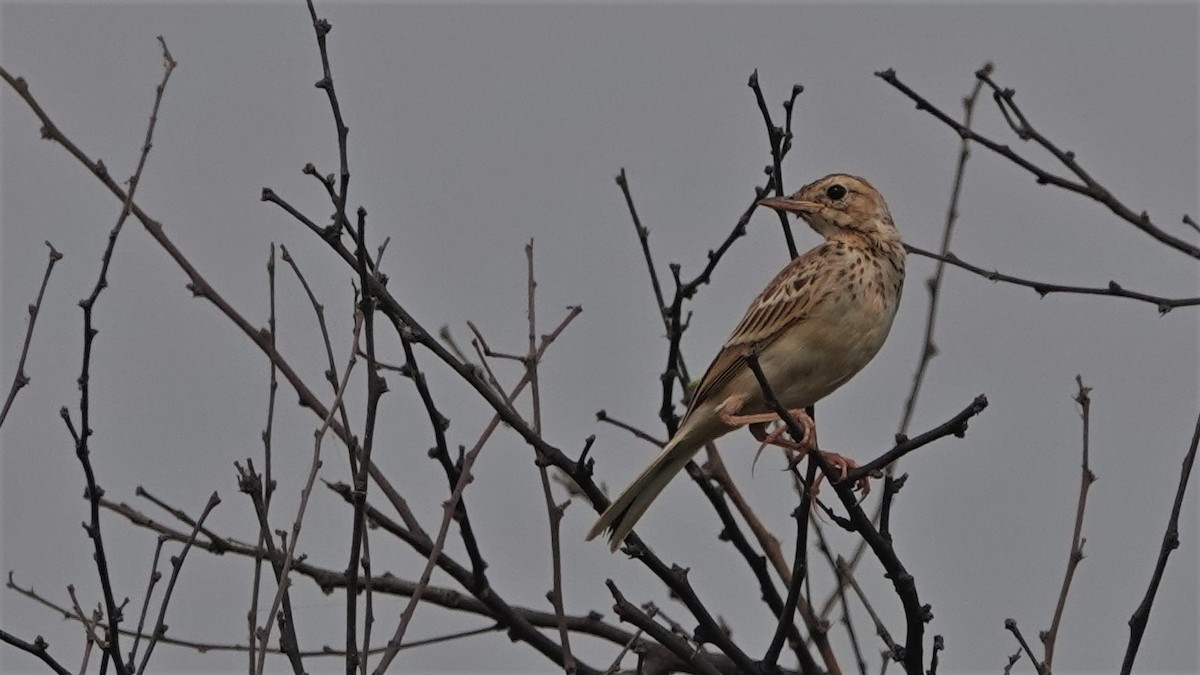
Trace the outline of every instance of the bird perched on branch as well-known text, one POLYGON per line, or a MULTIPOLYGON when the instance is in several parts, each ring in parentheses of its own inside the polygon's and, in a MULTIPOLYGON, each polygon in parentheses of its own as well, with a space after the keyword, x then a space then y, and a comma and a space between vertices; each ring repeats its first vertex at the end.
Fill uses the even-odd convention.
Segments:
MULTIPOLYGON (((813 422, 803 410, 828 395, 860 371, 878 352, 889 333, 899 302, 904 278, 905 250, 883 197, 868 181, 852 175, 833 174, 811 183, 790 196, 764 199, 760 204, 781 212, 795 213, 826 239, 823 243, 791 261, 755 299, 697 386, 678 430, 648 467, 617 497, 589 531, 589 541, 607 530, 611 549, 615 551, 660 492, 698 450, 707 443, 746 424, 756 439, 803 453, 812 449, 813 422), (779 417, 769 410, 759 385, 745 358, 749 350, 757 351, 759 364, 777 398, 806 430, 805 438, 797 443, 783 440, 766 428, 779 417)), ((855 463, 832 453, 822 453, 845 474, 855 463)))

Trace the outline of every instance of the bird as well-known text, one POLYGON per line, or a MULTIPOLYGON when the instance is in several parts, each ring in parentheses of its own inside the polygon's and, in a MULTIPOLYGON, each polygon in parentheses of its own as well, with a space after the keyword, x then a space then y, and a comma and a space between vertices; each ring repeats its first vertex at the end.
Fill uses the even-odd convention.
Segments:
MULTIPOLYGON (((745 360, 752 349, 778 401, 805 427, 805 441, 813 437, 813 422, 803 411, 850 380, 878 353, 890 331, 902 295, 906 252, 883 196, 865 178, 837 172, 810 183, 789 196, 761 199, 758 204, 779 212, 796 214, 825 240, 788 263, 756 297, 695 388, 687 410, 676 431, 657 456, 604 511, 586 536, 589 541, 607 531, 610 548, 614 553, 668 483, 704 445, 746 424, 757 440, 803 451, 806 445, 779 440, 781 431, 767 434, 767 426, 780 418, 767 407, 761 388, 745 360)), ((825 452, 843 471, 855 465, 850 460, 825 452)))

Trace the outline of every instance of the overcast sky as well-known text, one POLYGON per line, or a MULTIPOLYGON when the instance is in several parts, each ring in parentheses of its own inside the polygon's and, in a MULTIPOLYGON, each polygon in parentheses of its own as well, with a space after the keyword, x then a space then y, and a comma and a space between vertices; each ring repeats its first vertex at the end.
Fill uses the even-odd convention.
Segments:
MULTIPOLYGON (((368 209, 373 245, 391 237, 384 263, 394 295, 430 330, 446 324, 465 346, 471 319, 501 351, 525 349, 525 243, 534 239, 543 331, 577 303, 584 311, 547 355, 542 371, 546 438, 572 454, 594 433, 597 478, 619 491, 655 450, 594 418, 600 408, 661 438, 659 377, 667 352, 642 256, 614 177, 623 166, 664 278, 670 261, 694 277, 752 198, 769 158, 764 127, 746 78, 756 69, 774 114, 796 82, 795 147, 783 171, 789 191, 832 171, 864 175, 884 193, 904 239, 928 250, 939 246, 959 138, 872 73, 885 68, 955 117, 985 60, 1041 132, 1068 149, 1121 200, 1179 238, 1200 240, 1180 219, 1197 213, 1197 10, 1195 5, 583 5, 321 5, 331 23, 330 54, 351 141, 351 205, 368 209)), ((945 636, 942 673, 998 672, 1018 646, 1002 625, 1011 616, 1031 640, 1048 626, 1066 562, 1079 481, 1080 435, 1074 376, 1092 388, 1092 487, 1084 534, 1088 541, 1066 612, 1054 666, 1058 673, 1116 672, 1125 648, 1129 617, 1147 586, 1198 410, 1198 309, 1169 312, 1125 299, 1037 294, 947 269, 937 347, 911 432, 941 423, 982 393, 992 402, 963 439, 945 439, 903 460, 909 479, 891 514, 897 550, 935 614, 927 633, 945 636)), ((180 64, 168 87, 138 200, 218 290, 257 325, 267 322, 266 262, 271 241, 288 246, 327 308, 339 364, 350 346, 350 271, 297 222, 258 198, 267 185, 322 223, 333 209, 302 166, 336 171, 336 144, 310 19, 302 4, 4 4, 0 8, 0 64, 24 78, 61 129, 121 179, 132 173, 162 64, 155 36, 162 35, 180 64)), ((1 92, 0 381, 7 392, 50 240, 65 255, 52 276, 26 369, 30 377, 0 435, 0 567, 22 585, 69 606, 65 585, 74 584, 87 608, 100 597, 84 532, 83 475, 57 411, 65 404, 77 417, 82 318, 76 302, 90 293, 119 204, 62 149, 40 140, 37 120, 7 86, 1 92)), ((133 493, 138 485, 195 515, 215 489, 224 501, 209 520, 215 531, 249 540, 256 536, 249 500, 237 491, 233 461, 260 456, 269 369, 259 350, 206 302, 191 298, 181 271, 133 221, 121 236, 96 316, 92 458, 106 495, 170 520, 133 493)), ((1124 287, 1171 298, 1198 295, 1196 261, 1163 246, 1092 201, 1036 184, 1028 173, 979 147, 969 163, 952 250, 975 265, 1055 283, 1124 287)), ((517 603, 549 610, 549 535, 532 450, 506 429, 482 452, 467 499, 496 590, 517 603)), ((774 624, 754 582, 695 485, 678 479, 637 530, 663 559, 691 568, 691 580, 751 654, 762 654, 774 624)), ((899 316, 883 352, 856 378, 820 405, 821 444, 865 461, 891 446, 920 351, 932 261, 913 257, 899 316)), ((683 348, 693 373, 702 371, 756 292, 788 260, 775 215, 759 213, 695 301, 683 348)), ((1196 480, 1181 519, 1181 547, 1172 555, 1139 657, 1139 673, 1198 672, 1196 480)), ((167 620, 175 638, 244 643, 251 567, 246 561, 191 553, 167 620)), ((653 600, 690 629, 692 623, 644 567, 583 537, 595 513, 576 502, 562 521, 567 610, 611 612, 606 577, 637 602, 653 600)), ((403 490, 427 529, 435 531, 447 491, 440 469, 424 455, 432 441, 421 404, 408 382, 392 374, 376 460, 403 490)), ((495 634, 404 653, 394 671, 554 671, 534 650, 495 634)), ((749 471, 755 444, 744 431, 721 441, 726 462, 762 517, 791 544, 794 496, 775 456, 749 471)), ((318 423, 284 386, 278 399, 276 528, 290 524, 318 423)), ((279 270, 280 349, 323 396, 325 360, 309 303, 289 270, 279 270)), ((0 593, 0 627, 25 639, 42 634, 65 665, 75 668, 84 642, 78 626, 10 590, 0 593)), ((344 568, 351 515, 337 497, 318 487, 299 547, 321 566, 344 568)), ((155 538, 107 513, 103 522, 118 596, 141 600, 155 538)), ((428 353, 419 353, 455 444, 471 445, 490 416, 486 406, 428 353)), ((302 646, 340 645, 344 599, 297 581, 302 646)), ((244 657, 161 647, 154 656, 160 672, 244 672, 244 657)), ((424 560, 378 533, 372 535, 374 569, 414 580, 424 560)), ((894 635, 903 635, 902 613, 875 560, 858 570, 894 635)), ((1058 172, 1048 155, 1014 138, 986 96, 978 112, 979 130, 1058 172)), ((485 623, 422 607, 409 636, 414 639, 485 623)), ((32 657, 1 647, 0 671, 40 671, 32 657)), ((392 632, 402 604, 379 601, 377 636, 392 632)), ((346 481, 346 462, 331 443, 321 478, 346 481)), ((603 668, 616 650, 580 639, 582 657, 603 668)), ((874 672, 880 644, 866 628, 859 631, 874 672)), ((403 361, 393 340, 384 340, 384 361, 403 361)), ((798 226, 799 246, 815 246, 818 235, 798 226)), ((331 659, 309 664, 312 673, 342 669, 331 659)), ((500 363, 497 374, 513 384, 518 367, 500 363)))

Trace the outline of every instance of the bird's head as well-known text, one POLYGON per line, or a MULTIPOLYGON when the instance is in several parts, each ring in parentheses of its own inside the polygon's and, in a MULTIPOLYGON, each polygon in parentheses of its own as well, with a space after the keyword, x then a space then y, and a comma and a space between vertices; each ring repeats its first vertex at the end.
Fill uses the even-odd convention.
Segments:
POLYGON ((898 240, 898 234, 887 206, 881 194, 865 179, 847 174, 832 174, 807 185, 788 197, 774 197, 761 200, 760 204, 778 211, 794 213, 803 219, 815 230, 827 239, 853 233, 875 240, 898 240))

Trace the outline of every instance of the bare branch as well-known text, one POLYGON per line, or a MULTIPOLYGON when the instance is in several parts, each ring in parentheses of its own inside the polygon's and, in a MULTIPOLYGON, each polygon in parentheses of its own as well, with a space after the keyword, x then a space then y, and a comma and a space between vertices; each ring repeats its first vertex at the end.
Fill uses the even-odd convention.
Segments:
MULTIPOLYGON (((937 353, 934 336, 946 261, 939 260, 932 275, 927 280, 926 285, 929 295, 929 303, 918 364, 904 409, 898 433, 907 434, 915 410, 916 402, 922 387, 930 362, 937 353)), ((959 212, 959 206, 967 163, 971 155, 969 138, 961 139, 939 251, 942 256, 947 255, 959 212)), ((975 108, 983 83, 977 79, 970 94, 963 98, 963 127, 972 128, 975 108)), ((983 68, 990 71, 993 65, 988 61, 983 68)))
POLYGON ((166 631, 165 616, 176 583, 184 561, 196 539, 204 522, 212 511, 220 502, 218 494, 214 491, 210 496, 199 518, 181 552, 176 556, 171 556, 172 572, 170 576, 161 601, 157 620, 138 669, 138 675, 144 675, 154 648, 166 631))
MULTIPOLYGON (((932 429, 911 439, 898 435, 896 446, 879 457, 847 472, 844 483, 851 484, 861 478, 866 477, 892 464, 905 455, 936 440, 952 435, 960 438, 965 436, 969 420, 983 411, 989 405, 986 396, 980 394, 970 404, 952 418, 932 429)), ((837 479, 837 475, 830 478, 837 479)))
POLYGON ((48 652, 49 643, 44 640, 40 635, 35 638, 33 643, 27 642, 0 628, 0 640, 34 656, 44 663, 58 675, 74 675, 55 660, 48 652))
POLYGON ((1013 89, 1001 89, 993 80, 989 71, 982 69, 976 75, 994 91, 994 99, 1013 130, 1021 140, 1033 140, 1052 154, 1074 176, 1074 180, 1049 172, 1014 152, 1010 147, 983 136, 954 120, 898 79, 894 69, 888 69, 874 74, 916 102, 917 109, 928 112, 963 137, 976 142, 1024 169, 1035 177, 1038 184, 1047 184, 1088 197, 1102 204, 1116 215, 1170 248, 1183 252, 1193 258, 1200 259, 1200 247, 1174 236, 1155 226, 1146 212, 1136 213, 1113 195, 1109 190, 1089 175, 1076 160, 1073 152, 1059 148, 1034 128, 1015 104, 1013 89))
MULTIPOLYGON (((823 474, 829 479, 848 514, 847 525, 865 540, 883 566, 901 602, 905 614, 907 635, 900 659, 908 675, 924 675, 923 648, 924 624, 933 618, 929 605, 921 605, 914 580, 897 556, 890 540, 882 536, 862 510, 857 497, 851 488, 854 482, 840 479, 840 474, 820 452, 810 452, 807 457, 818 464, 823 474)), ((794 439, 803 439, 805 435, 797 422, 778 400, 760 366, 757 353, 753 349, 745 355, 747 365, 754 374, 770 410, 778 415, 794 439)))
POLYGON ((1121 668, 1120 675, 1130 675, 1149 617, 1169 556, 1180 544, 1178 523, 1190 476, 1200 444, 1200 417, 1198 417, 1191 442, 1182 463, 1177 491, 1149 585, 1143 598, 1129 620, 1131 634, 1121 668))
POLYGON ((966 262, 957 257, 954 253, 948 251, 943 254, 932 253, 911 245, 904 244, 909 253, 933 259, 968 271, 994 282, 1002 282, 1032 289, 1042 297, 1054 293, 1092 295, 1128 298, 1155 305, 1160 314, 1165 314, 1175 308, 1200 305, 1200 297, 1180 298, 1167 298, 1128 290, 1111 280, 1106 287, 1087 287, 1058 284, 1020 278, 993 270, 988 270, 966 262))

